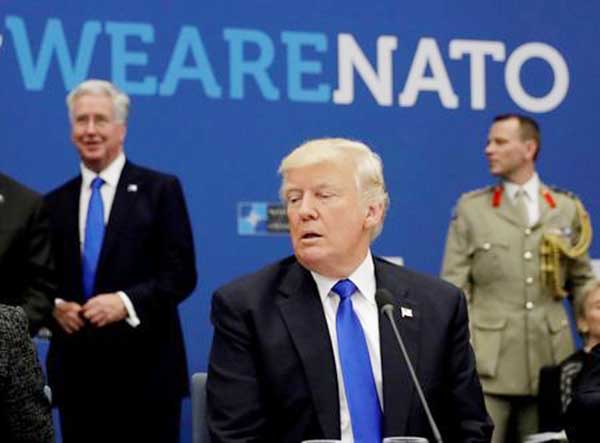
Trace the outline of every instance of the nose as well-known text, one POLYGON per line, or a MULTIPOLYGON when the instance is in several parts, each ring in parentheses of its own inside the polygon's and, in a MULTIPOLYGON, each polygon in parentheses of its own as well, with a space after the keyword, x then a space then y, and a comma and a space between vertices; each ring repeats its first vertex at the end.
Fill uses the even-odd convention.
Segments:
POLYGON ((303 220, 308 220, 316 218, 318 213, 315 206, 315 198, 307 192, 302 198, 300 204, 298 208, 298 212, 300 216, 303 220))
POLYGON ((85 123, 84 128, 84 132, 87 134, 92 134, 96 133, 97 127, 96 129, 96 125, 93 119, 90 119, 85 123))
POLYGON ((489 141, 486 144, 484 151, 486 155, 490 155, 494 150, 495 146, 493 142, 489 141))

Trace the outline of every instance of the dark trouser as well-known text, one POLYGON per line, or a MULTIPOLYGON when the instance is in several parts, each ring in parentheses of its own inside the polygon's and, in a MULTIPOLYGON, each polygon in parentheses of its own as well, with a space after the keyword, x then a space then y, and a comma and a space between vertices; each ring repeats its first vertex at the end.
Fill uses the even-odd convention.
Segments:
POLYGON ((64 402, 59 408, 62 434, 64 443, 129 443, 137 442, 152 443, 178 443, 181 411, 181 400, 149 401, 141 401, 127 398, 116 399, 110 404, 95 403, 90 397, 86 402, 64 402))

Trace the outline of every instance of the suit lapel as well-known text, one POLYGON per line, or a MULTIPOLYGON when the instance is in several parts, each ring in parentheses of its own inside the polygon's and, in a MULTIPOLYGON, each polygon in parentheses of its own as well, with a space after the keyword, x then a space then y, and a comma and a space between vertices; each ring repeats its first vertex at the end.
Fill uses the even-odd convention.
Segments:
POLYGON ((136 175, 135 166, 128 162, 126 162, 121 173, 117 186, 108 221, 106 226, 102 248, 98 266, 96 281, 102 281, 102 269, 106 266, 105 261, 112 255, 111 252, 118 244, 119 232, 121 232, 133 213, 133 209, 137 192, 131 192, 128 188, 135 179, 136 175))
MULTIPOLYGON (((383 383, 384 435, 389 436, 406 434, 408 417, 413 401, 418 401, 408 368, 395 337, 393 330, 387 318, 380 314, 379 319, 383 383)), ((394 265, 375 259, 375 270, 378 289, 388 289, 393 295, 395 304, 394 317, 409 356, 418 374, 421 313, 419 301, 412 297, 407 285, 402 280, 398 270, 394 265), (402 307, 406 315, 402 316, 402 307)))
POLYGON ((303 365, 317 415, 324 434, 328 436, 340 436, 340 424, 339 401, 336 371, 333 351, 325 317, 316 285, 309 272, 296 263, 283 279, 279 289, 284 295, 277 303, 296 349, 303 365))
POLYGON ((64 270, 70 276, 72 288, 77 288, 76 295, 80 300, 83 300, 82 264, 81 259, 81 244, 79 220, 81 185, 81 176, 69 183, 65 196, 64 205, 61 217, 64 227, 64 245, 66 258, 65 263, 72 268, 64 270))

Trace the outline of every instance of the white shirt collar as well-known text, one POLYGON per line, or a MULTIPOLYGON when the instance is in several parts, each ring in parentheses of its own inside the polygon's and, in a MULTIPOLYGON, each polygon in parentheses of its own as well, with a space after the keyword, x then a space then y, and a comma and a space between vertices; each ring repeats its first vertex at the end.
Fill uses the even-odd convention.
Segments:
MULTIPOLYGON (((347 278, 351 280, 357 287, 360 292, 367 300, 371 304, 375 305, 375 300, 374 296, 376 287, 374 265, 372 255, 369 249, 365 258, 362 262, 347 278)), ((311 271, 313 277, 317 286, 321 300, 323 301, 330 293, 333 287, 339 280, 330 278, 311 271)))
POLYGON ((116 188, 122 171, 126 161, 126 157, 122 151, 107 167, 98 174, 86 167, 83 161, 80 165, 82 180, 82 188, 88 188, 94 178, 98 176, 102 178, 104 182, 114 188, 116 188))
POLYGON ((505 190, 511 200, 514 201, 515 195, 519 189, 523 189, 525 192, 525 196, 531 200, 535 201, 539 192, 540 186, 540 181, 538 175, 534 172, 533 176, 525 183, 522 185, 518 185, 514 183, 506 181, 504 183, 505 190))

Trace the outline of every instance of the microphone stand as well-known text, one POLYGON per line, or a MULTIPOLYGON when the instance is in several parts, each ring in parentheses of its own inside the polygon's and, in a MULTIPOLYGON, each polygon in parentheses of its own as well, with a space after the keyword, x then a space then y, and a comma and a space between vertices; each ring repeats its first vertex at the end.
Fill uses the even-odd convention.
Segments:
POLYGON ((412 364, 407 352, 403 341, 400 335, 393 317, 393 311, 394 307, 391 303, 387 303, 381 307, 381 312, 384 313, 390 322, 397 340, 399 344, 405 361, 422 405, 425 411, 428 420, 437 443, 443 443, 441 435, 432 415, 415 372, 412 364))

